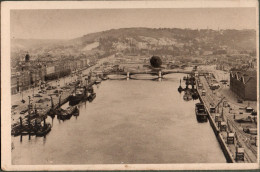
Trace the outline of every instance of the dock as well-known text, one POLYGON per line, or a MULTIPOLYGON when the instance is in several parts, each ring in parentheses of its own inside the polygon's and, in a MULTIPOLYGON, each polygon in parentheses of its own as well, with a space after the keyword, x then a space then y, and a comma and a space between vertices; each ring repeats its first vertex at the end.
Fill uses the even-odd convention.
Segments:
MULTIPOLYGON (((50 99, 50 105, 49 102, 42 103, 42 105, 41 110, 37 110, 35 107, 32 114, 29 114, 29 113, 21 117, 21 119, 12 125, 12 130, 21 130, 23 131, 19 134, 14 134, 15 136, 20 135, 24 135, 32 133, 29 131, 24 131, 26 130, 20 128, 20 127, 22 123, 23 128, 27 128, 24 126, 30 126, 32 129, 32 124, 35 124, 37 119, 37 123, 42 123, 46 119, 48 115, 52 116, 51 113, 53 112, 55 113, 57 109, 61 107, 63 104, 67 103, 70 96, 74 91, 75 86, 73 85, 67 89, 63 90, 63 92, 59 94, 47 95, 43 95, 45 96, 41 98, 47 98, 49 95, 50 99)), ((88 83, 86 87, 87 89, 91 87, 95 84, 97 79, 93 79, 88 83)), ((30 103, 30 99, 29 97, 29 101, 30 103)))
POLYGON ((232 119, 225 114, 230 112, 228 112, 228 103, 224 100, 223 102, 224 96, 221 100, 216 100, 215 96, 211 96, 210 91, 206 92, 203 88, 199 87, 199 81, 203 82, 204 88, 209 86, 207 83, 205 76, 198 76, 196 79, 196 86, 200 101, 205 105, 205 108, 208 114, 208 118, 211 126, 214 132, 222 150, 226 159, 228 163, 252 163, 257 161, 257 151, 253 149, 251 145, 247 141, 245 134, 234 122, 232 119), (217 109, 211 109, 213 104, 218 102, 217 106, 216 104, 217 109), (222 106, 222 110, 218 110, 221 108, 218 106, 222 106))

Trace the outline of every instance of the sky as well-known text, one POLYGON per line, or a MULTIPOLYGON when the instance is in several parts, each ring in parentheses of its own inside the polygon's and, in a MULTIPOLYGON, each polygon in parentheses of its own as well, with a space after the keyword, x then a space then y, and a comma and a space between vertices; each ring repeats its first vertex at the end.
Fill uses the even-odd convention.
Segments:
POLYGON ((207 8, 165 9, 159 9, 154 9, 60 9, 27 10, 11 10, 10 18, 11 30, 11 38, 40 39, 70 39, 80 37, 89 33, 99 32, 112 29, 136 27, 163 28, 180 28, 201 29, 205 29, 207 28, 216 30, 219 29, 256 29, 256 12, 255 8, 207 8))

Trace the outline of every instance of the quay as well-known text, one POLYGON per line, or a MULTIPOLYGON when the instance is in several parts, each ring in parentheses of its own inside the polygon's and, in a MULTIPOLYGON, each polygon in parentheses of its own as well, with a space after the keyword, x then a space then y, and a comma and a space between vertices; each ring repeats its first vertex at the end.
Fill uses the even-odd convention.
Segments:
MULTIPOLYGON (((42 128, 47 128, 49 133, 51 126, 47 123, 46 125, 45 120, 49 114, 52 118, 56 115, 56 111, 64 104, 68 102, 70 95, 74 92, 75 84, 79 82, 77 82, 69 86, 67 84, 67 88, 61 91, 63 92, 55 94, 52 93, 47 95, 47 93, 42 97, 37 101, 48 98, 45 96, 50 96, 50 104, 49 106, 49 101, 41 103, 44 107, 38 108, 40 107, 36 107, 36 103, 34 107, 33 108, 32 101, 33 101, 29 95, 29 103, 27 113, 29 114, 25 114, 18 119, 21 119, 17 122, 13 123, 12 128, 12 135, 16 136, 29 134, 29 136, 35 132, 31 131, 32 130, 33 130, 32 124, 36 124, 36 123, 40 124, 44 121, 44 125, 42 128)), ((87 83, 86 88, 87 89, 91 87, 95 84, 96 84, 97 79, 96 78, 91 80, 87 83)), ((44 136, 44 134, 36 134, 36 136, 44 136)))
POLYGON ((249 142, 247 144, 248 139, 245 138, 245 134, 239 128, 229 117, 225 115, 225 111, 227 114, 228 102, 225 100, 224 102, 225 97, 223 97, 219 100, 216 100, 214 96, 210 96, 211 90, 204 91, 209 86, 206 80, 206 75, 200 75, 196 77, 196 86, 200 101, 205 105, 205 108, 208 114, 208 118, 211 126, 214 132, 223 152, 228 163, 236 163, 247 162, 252 163, 257 161, 257 151, 253 149, 249 142), (221 105, 223 110, 219 111, 221 105), (199 86, 202 82, 203 87, 199 86))

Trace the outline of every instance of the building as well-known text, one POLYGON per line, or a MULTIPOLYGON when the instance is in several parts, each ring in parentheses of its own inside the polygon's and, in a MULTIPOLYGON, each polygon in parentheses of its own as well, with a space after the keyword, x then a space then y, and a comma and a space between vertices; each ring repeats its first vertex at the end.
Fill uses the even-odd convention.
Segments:
POLYGON ((16 94, 19 90, 18 81, 17 77, 18 78, 16 75, 12 75, 11 78, 11 94, 16 94))
POLYGON ((17 85, 18 85, 18 89, 19 91, 23 91, 29 89, 31 87, 32 81, 32 76, 30 72, 31 71, 26 70, 21 72, 20 71, 20 75, 18 75, 17 80, 18 80, 17 85))
POLYGON ((257 101, 257 78, 256 71, 254 70, 249 70, 247 71, 231 71, 230 74, 230 88, 232 92, 233 92, 241 98, 245 100, 257 101))

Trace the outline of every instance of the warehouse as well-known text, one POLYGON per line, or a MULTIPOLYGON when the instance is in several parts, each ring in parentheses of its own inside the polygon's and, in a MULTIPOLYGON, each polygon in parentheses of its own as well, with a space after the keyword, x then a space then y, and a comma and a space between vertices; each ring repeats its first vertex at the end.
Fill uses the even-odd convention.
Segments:
POLYGON ((252 70, 248 70, 246 71, 231 71, 230 74, 230 87, 231 91, 232 91, 241 98, 245 100, 256 101, 257 99, 257 84, 256 71, 252 70))

